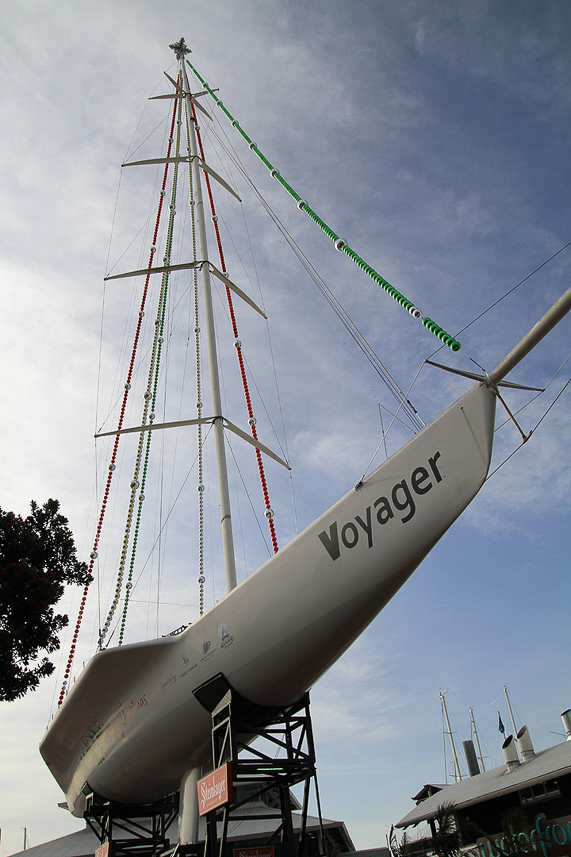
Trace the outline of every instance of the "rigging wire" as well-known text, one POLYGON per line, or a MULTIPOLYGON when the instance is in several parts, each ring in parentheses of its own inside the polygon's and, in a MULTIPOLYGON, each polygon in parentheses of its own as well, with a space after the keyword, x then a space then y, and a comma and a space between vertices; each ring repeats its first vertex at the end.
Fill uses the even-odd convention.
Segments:
MULTIPOLYGON (((135 461, 135 466, 130 484, 131 492, 117 580, 116 592, 122 585, 127 556, 127 548, 130 535, 136 497, 139 491, 139 497, 131 547, 131 554, 125 592, 125 596, 117 645, 122 645, 127 615, 142 512, 152 436, 153 432, 140 432, 135 461)), ((169 272, 165 271, 162 276, 158 299, 155 327, 148 371, 148 378, 144 398, 141 426, 153 423, 155 415, 159 377, 169 281, 169 272)), ((176 210, 176 199, 178 172, 179 165, 175 162, 173 172, 165 248, 165 259, 170 258, 176 210)), ((180 152, 180 127, 178 124, 175 145, 175 158, 180 152)))
POLYGON ((459 331, 458 335, 462 334, 467 329, 500 303, 538 272, 565 250, 571 246, 571 241, 569 241, 538 266, 499 298, 473 319, 464 327, 459 331))
POLYGON ((377 284, 386 292, 413 317, 417 319, 422 319, 423 326, 454 351, 460 350, 461 346, 457 340, 427 316, 423 318, 419 309, 407 298, 403 295, 350 247, 346 241, 338 236, 310 207, 285 180, 280 173, 268 160, 228 110, 190 61, 186 59, 186 63, 205 89, 229 120, 233 126, 248 144, 250 150, 254 152, 270 172, 271 176, 285 189, 296 202, 298 210, 305 212, 335 244, 336 250, 343 252, 377 284))
POLYGON ((358 483, 359 486, 364 480, 381 446, 386 445, 386 441, 393 426, 398 417, 400 410, 404 405, 405 401, 409 401, 408 397, 424 365, 423 363, 418 369, 398 409, 392 416, 392 418, 387 429, 382 431, 381 438, 362 475, 358 483))
MULTIPOLYGON (((543 389, 530 399, 515 412, 514 415, 515 417, 528 407, 537 399, 544 394, 571 358, 570 354, 563 362, 543 389)), ((568 381, 553 402, 548 408, 535 427, 536 428, 540 423, 560 396, 569 382, 568 381)), ((512 420, 508 417, 496 427, 495 431, 497 432, 508 424, 512 424, 512 420)), ((532 429, 533 432, 536 429, 532 429)))
MULTIPOLYGON (((194 470, 197 465, 198 459, 198 452, 195 459, 189 468, 184 478, 181 483, 178 491, 171 503, 170 507, 161 524, 158 532, 148 552, 147 558, 142 565, 138 576, 133 586, 133 591, 140 581, 143 574, 151 559, 156 548, 164 534, 164 532, 169 524, 170 519, 185 488, 190 475, 194 470)), ((211 424, 203 440, 203 445, 205 444, 212 428, 211 424)))
MULTIPOLYGON (((232 295, 230 289, 226 285, 226 294, 230 315, 235 348, 239 366, 251 434, 254 440, 258 439, 256 424, 242 352, 242 343, 239 336, 232 295)), ((265 508, 265 514, 269 527, 274 553, 278 552, 278 544, 273 511, 271 505, 262 455, 259 449, 255 446, 255 451, 265 508)), ((226 276, 228 275, 221 239, 210 179, 208 172, 203 170, 206 187, 222 273, 226 276)), ((191 118, 194 123, 199 151, 203 162, 205 161, 201 135, 194 105, 191 102, 192 114, 191 118)))
MULTIPOLYGON (((166 530, 170 522, 171 517, 183 493, 192 472, 194 472, 198 459, 198 452, 194 460, 188 469, 170 506, 166 514, 159 524, 159 528, 154 539, 148 549, 146 559, 141 563, 141 567, 132 587, 131 592, 135 591, 152 559, 164 536, 166 530)), ((211 424, 203 440, 203 444, 205 444, 212 428, 211 424)), ((118 621, 109 638, 112 639, 118 626, 118 621)), ((145 603, 148 603, 149 599, 145 599, 145 603)))
MULTIPOLYGON (((85 585, 83 590, 65 671, 58 702, 58 707, 63 703, 67 690, 74 659, 75 651, 86 603, 90 583, 92 579, 91 573, 97 556, 99 541, 109 495, 121 435, 119 433, 122 426, 129 395, 130 384, 133 372, 148 290, 151 273, 147 273, 144 283, 131 355, 118 423, 118 431, 115 438, 110 462, 94 540, 88 567, 88 581, 85 585)), ((163 196, 160 195, 155 227, 154 246, 160 223, 163 206, 163 196)), ((162 190, 164 192, 168 170, 167 162, 163 171, 162 190)), ((148 262, 148 269, 152 264, 155 250, 151 249, 148 262)), ((176 114, 176 102, 173 107, 172 120, 173 128, 176 114)), ((170 157, 171 145, 169 141, 166 157, 170 157)))
MULTIPOLYGON (((340 245, 337 249, 342 249, 352 258, 352 251, 347 252, 346 244, 334 234, 329 229, 311 210, 307 205, 282 178, 260 151, 257 146, 242 129, 239 124, 224 106, 222 102, 210 88, 188 59, 186 61, 188 65, 204 87, 209 93, 215 102, 221 109, 248 144, 250 149, 256 153, 260 159, 270 171, 272 176, 297 200, 299 209, 306 211, 313 220, 334 240, 338 241, 340 245)), ((529 279, 557 256, 571 245, 571 240, 561 247, 546 260, 507 292, 457 333, 458 336, 479 319, 529 279)), ((248 177, 237 156, 233 159, 248 182, 250 177, 248 177)), ((453 348, 453 350, 458 350, 460 344, 456 343, 458 348, 454 348, 450 342, 446 342, 445 336, 439 336, 443 342, 453 348)), ((381 442, 371 460, 374 460, 380 446, 386 440, 386 433, 384 433, 381 442)), ((375 278, 367 269, 367 265, 360 265, 374 280, 375 278)), ((420 371, 420 369, 409 388, 409 393, 417 377, 420 371)), ((434 353, 435 354, 444 346, 440 346, 434 353)), ((431 329, 431 324, 425 324, 429 329, 431 329)), ((258 194, 264 205, 264 202, 260 194, 258 194)), ((277 217, 274 221, 278 226, 277 217)), ((365 472, 365 474, 370 466, 370 462, 365 472)), ((271 211, 268 205, 267 207, 268 212, 271 211)), ((431 321, 425 319, 423 323, 431 321)), ((254 192, 259 193, 255 187, 254 192)), ((359 263, 355 258, 354 260, 358 265, 359 263)), ((438 331, 432 330, 438 335, 438 331)), ((288 231, 284 229, 284 234, 288 231)))
POLYGON ((571 382, 571 378, 567 380, 567 381, 556 397, 535 425, 530 431, 525 440, 522 441, 492 472, 488 474, 485 481, 489 481, 508 460, 517 452, 518 452, 536 430, 543 421, 567 388, 571 382))
MULTIPOLYGON (((571 247, 571 241, 569 241, 561 247, 522 279, 496 300, 464 326, 457 334, 460 335, 489 312, 497 306, 549 263, 565 250, 571 247)), ((433 358, 443 348, 442 344, 432 352, 426 359, 424 363, 433 358)))
MULTIPOLYGON (((561 253, 571 246, 571 241, 568 241, 507 291, 460 330, 460 334, 498 305, 552 261, 561 253)), ((518 446, 487 475, 486 481, 490 480, 530 438, 561 396, 570 382, 571 378, 565 384, 543 415, 518 446)), ((516 411, 515 415, 520 413, 545 392, 571 358, 570 354, 563 362, 540 393, 534 396, 524 405, 516 411)), ((436 355, 444 346, 440 346, 426 358, 413 379, 413 385, 425 364, 436 355)), ((494 429, 496 434, 507 423, 512 421, 508 418, 494 429)))
MULTIPOLYGON (((343 326, 372 365, 379 365, 382 369, 382 374, 380 369, 376 369, 385 381, 385 374, 386 370, 371 348, 355 326, 350 318, 345 312, 337 300, 309 262, 285 228, 280 222, 272 211, 270 207, 256 189, 254 188, 262 204, 266 209, 274 221, 275 224, 285 237, 291 247, 298 257, 301 263, 308 272, 312 280, 318 289, 320 293, 337 318, 340 319, 343 326)), ((397 411, 394 416, 386 433, 383 429, 381 444, 386 441, 386 437, 387 433, 397 417, 401 410, 407 410, 410 403, 408 399, 408 393, 403 393, 398 386, 387 372, 389 378, 396 386, 396 391, 390 384, 386 384, 399 404, 397 411)), ((91 557, 92 561, 90 565, 90 571, 93 565, 93 562, 97 556, 97 549, 102 521, 108 497, 108 490, 112 472, 111 465, 114 469, 116 450, 119 437, 117 433, 111 461, 110 472, 108 476, 107 487, 104 496, 102 508, 94 546, 91 557)), ((465 330, 472 324, 516 289, 529 279, 532 275, 536 273, 565 249, 571 245, 571 241, 561 248, 520 282, 509 290, 505 295, 493 304, 486 310, 470 322, 461 332, 465 330)), ((66 669, 65 677, 59 704, 61 704, 63 697, 62 695, 65 694, 74 651, 77 638, 77 633, 79 629, 79 625, 85 604, 86 589, 85 591, 81 603, 79 614, 70 654, 70 660, 66 669)), ((554 401, 532 431, 535 431, 567 387, 570 382, 567 382, 554 401)), ((135 352, 138 341, 138 336, 140 328, 140 320, 137 329, 134 350, 132 354, 129 372, 131 373, 135 364, 135 352)), ((424 427, 411 404, 412 411, 408 415, 413 420, 417 429, 424 427)), ((214 204, 211 197, 212 215, 218 242, 219 234, 217 224, 217 216, 214 208, 214 204)), ((122 423, 126 401, 126 396, 124 396, 120 420, 120 426, 122 423)), ((221 262, 222 270, 226 273, 223 253, 220 245, 221 262)), ((123 621, 119 635, 119 644, 121 644, 123 636, 124 623, 123 621)), ((163 189, 160 194, 164 195, 164 187, 166 179, 167 165, 165 165, 165 169, 163 181, 163 189)), ((205 179, 210 197, 210 183, 208 175, 205 172, 205 179)), ((129 599, 129 594, 127 594, 125 600, 124 615, 126 615, 126 611, 129 599)), ((202 146, 198 132, 199 130, 197 125, 197 130, 202 158, 204 159, 204 154, 202 150, 202 146)), ((241 165, 239 167, 249 184, 253 187, 253 185, 250 180, 243 171, 241 165)), ((488 479, 497 472, 498 469, 503 465, 504 461, 488 477, 488 479)), ((255 422, 252 426, 252 434, 256 439, 255 428, 255 422)), ((161 214, 158 214, 155 229, 155 236, 158 228, 158 219, 161 214)), ((248 408, 250 408, 249 395, 247 392, 246 397, 248 408)), ((269 505, 269 496, 266 501, 266 509, 272 509, 269 505)), ((418 376, 418 372, 409 388, 409 392, 418 376)), ((232 308, 231 315, 233 327, 235 320, 232 308)), ((248 365, 245 359, 243 364, 240 360, 241 369, 243 370, 244 364, 248 365)), ((380 403, 379 407, 382 427, 382 413, 380 403)), ((237 326, 234 333, 236 339, 238 339, 237 326)), ((173 185, 173 194, 176 187, 176 178, 173 185)), ((149 267, 151 266, 153 253, 151 253, 151 258, 149 261, 149 267)), ((231 296, 227 288, 229 302, 231 302, 231 296)), ((161 527, 161 533, 166 525, 166 521, 161 527)), ((193 274, 196 286, 196 270, 193 274)), ((147 436, 150 441, 151 432, 147 432, 147 436)), ((172 229, 169 228, 170 238, 172 238, 172 229)), ((136 540, 136 536, 135 534, 133 549, 134 551, 136 540)), ((171 208, 175 201, 173 195, 171 208)), ((164 302, 163 304, 163 323, 164 321, 164 302)), ((170 245, 167 254, 170 257, 170 245)), ((164 276, 168 281, 168 272, 164 276)), ((237 349, 241 351, 241 342, 237 349)), ((199 449, 202 449, 202 443, 199 443, 199 449)), ((201 597, 201 615, 202 613, 202 595, 201 597)), ((192 121, 196 122, 196 117, 194 116, 192 121)), ((175 176, 176 174, 176 169, 179 165, 175 165, 175 176)), ((250 495, 247 496, 251 505, 250 495)), ((159 204, 159 213, 162 208, 159 204)), ((170 141, 169 143, 169 155, 170 153, 170 141)), ((240 474, 240 478, 243 478, 238 468, 240 474)), ((264 482, 262 479, 262 484, 264 488, 264 482)), ((146 281, 148 284, 148 274, 146 281)), ((173 113, 173 122, 174 120, 174 111, 173 113)), ((275 548, 277 551, 277 542, 275 548)), ((171 138, 172 136, 172 128, 171 130, 171 138)), ((198 401, 201 399, 199 395, 198 401)), ((117 629, 115 628, 113 634, 117 629)), ((143 300, 143 306, 145 297, 143 300)), ((158 373, 155 377, 158 377, 158 373)))
POLYGON ((355 323, 309 260, 271 206, 255 185, 231 144, 226 145, 216 133, 213 127, 210 129, 221 147, 252 191, 304 269, 317 290, 348 333, 399 405, 399 411, 404 408, 401 400, 405 397, 404 410, 415 432, 421 430, 424 425, 412 403, 406 397, 400 387, 355 323))
MULTIPOLYGON (((170 112, 167 112, 155 126, 139 144, 132 150, 128 146, 128 154, 124 157, 126 162, 128 158, 132 159, 136 154, 144 145, 156 132, 159 129, 164 127, 164 123, 170 117, 170 112)), ((130 146, 132 143, 141 120, 139 122, 132 137, 130 146)))
POLYGON ((264 531, 260 524, 260 522, 256 513, 255 506, 249 492, 234 451, 232 443, 230 438, 228 438, 228 446, 230 450, 236 471, 239 475, 242 486, 247 499, 254 516, 255 521, 269 556, 271 556, 272 552, 265 536, 264 531))
MULTIPOLYGON (((265 327, 273 376, 273 386, 277 400, 277 408, 279 413, 282 433, 281 435, 277 432, 256 379, 256 373, 244 354, 243 355, 248 377, 255 388, 267 419, 283 457, 288 462, 290 458, 285 421, 278 379, 269 323, 266 318, 265 327)), ((248 223, 243 205, 241 210, 245 231, 249 246, 252 265, 255 273, 255 287, 252 282, 238 248, 232 237, 232 233, 219 209, 217 209, 218 222, 222 221, 238 258, 241 264, 243 273, 250 283, 257 290, 260 306, 265 313, 265 305, 255 257, 249 232, 248 223)), ((226 305, 226 315, 231 324, 231 318, 226 305)))

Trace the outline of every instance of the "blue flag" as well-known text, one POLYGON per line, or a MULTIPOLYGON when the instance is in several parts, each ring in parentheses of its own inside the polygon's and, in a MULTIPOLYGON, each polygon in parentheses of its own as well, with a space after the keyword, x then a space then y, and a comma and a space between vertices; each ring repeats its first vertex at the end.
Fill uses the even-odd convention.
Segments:
POLYGON ((499 731, 503 734, 501 735, 505 735, 505 727, 502 721, 501 716, 499 711, 498 713, 498 719, 499 717, 498 726, 499 731))

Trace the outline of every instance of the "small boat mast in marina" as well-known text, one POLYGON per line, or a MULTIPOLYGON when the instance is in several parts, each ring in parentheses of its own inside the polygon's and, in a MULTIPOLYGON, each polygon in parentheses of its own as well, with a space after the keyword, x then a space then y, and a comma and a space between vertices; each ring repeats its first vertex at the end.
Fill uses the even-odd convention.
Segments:
MULTIPOLYGON (((289 465, 257 436, 253 415, 248 411, 249 433, 223 412, 211 280, 219 280, 231 296, 263 315, 256 303, 230 279, 222 263, 210 261, 204 208, 212 201, 212 184, 221 184, 226 192, 235 192, 205 161, 197 119, 209 121, 203 98, 211 96, 277 180, 296 198, 296 205, 327 232, 334 243, 413 316, 455 352, 461 345, 414 306, 338 237, 292 189, 240 127, 187 59, 188 49, 182 40, 173 46, 179 65, 177 79, 169 77, 173 90, 163 97, 174 102, 166 157, 131 162, 128 166, 161 164, 164 171, 159 206, 173 222, 176 185, 185 170, 191 187, 195 256, 175 265, 170 224, 161 263, 154 237, 147 268, 116 276, 139 277, 146 297, 151 282, 160 282, 155 341, 151 350, 150 387, 140 425, 123 425, 125 407, 112 434, 114 444, 107 487, 113 474, 118 442, 127 433, 135 433, 143 445, 153 433, 186 424, 209 428, 214 439, 227 595, 178 634, 114 647, 105 644, 120 595, 101 631, 101 646, 71 686, 71 665, 79 628, 78 622, 58 710, 41 743, 41 754, 64 793, 71 813, 82 816, 88 792, 122 804, 148 804, 182 788, 183 806, 189 807, 198 775, 211 764, 211 717, 195 697, 195 690, 220 673, 231 687, 253 704, 275 707, 291 705, 304 695, 374 619, 476 495, 485 481, 491 458, 498 386, 515 366, 571 307, 570 289, 496 369, 477 380, 468 391, 278 552, 269 500, 264 501, 275 553, 257 570, 237 586, 225 438, 228 431, 255 447, 260 468, 265 455, 289 465), (165 285, 176 270, 200 279, 209 377, 209 412, 192 419, 158 423, 152 411, 155 355, 162 348, 160 319, 165 316, 165 285), (193 92, 187 70, 193 70, 202 88, 193 92), (167 176, 172 176, 171 203, 168 209, 167 176)), ((102 521, 100 517, 92 558, 96 562, 102 521)), ((125 379, 125 402, 132 378, 125 379)), ((141 478, 132 481, 134 497, 141 478)))

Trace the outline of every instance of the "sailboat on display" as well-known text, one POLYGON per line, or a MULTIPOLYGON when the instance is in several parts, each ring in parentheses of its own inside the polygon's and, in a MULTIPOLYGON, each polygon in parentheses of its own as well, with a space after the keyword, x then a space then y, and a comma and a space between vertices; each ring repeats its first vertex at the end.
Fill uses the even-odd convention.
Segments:
MULTIPOLYGON (((147 268, 125 274, 163 283, 178 270, 201 277, 210 380, 210 412, 195 419, 162 424, 155 421, 150 392, 140 426, 123 426, 123 407, 109 471, 111 479, 118 440, 129 431, 142 439, 175 425, 209 426, 216 446, 222 539, 228 594, 180 633, 139 643, 102 647, 112 619, 103 626, 101 648, 87 663, 73 685, 68 685, 78 625, 58 710, 41 743, 41 753, 76 817, 84 813, 86 794, 93 792, 108 800, 129 804, 146 804, 178 790, 191 772, 206 769, 211 762, 211 718, 193 692, 216 674, 222 674, 229 685, 254 704, 282 707, 296 702, 348 648, 379 613, 479 491, 487 476, 491 456, 498 387, 507 374, 571 307, 571 289, 492 373, 477 379, 472 388, 240 584, 236 585, 232 524, 225 460, 225 433, 229 431, 256 447, 258 457, 269 455, 288 465, 257 437, 254 420, 249 418, 251 435, 223 414, 211 291, 211 277, 260 313, 253 301, 230 280, 226 272, 209 261, 204 213, 203 180, 213 180, 234 192, 204 160, 196 116, 207 122, 202 96, 211 95, 221 107, 222 103, 198 75, 202 89, 194 92, 189 83, 187 49, 182 40, 174 46, 179 62, 178 78, 170 78, 174 108, 166 157, 139 162, 165 165, 159 207, 167 208, 166 178, 188 169, 198 245, 193 259, 175 264, 169 226, 162 265, 157 263, 158 252, 154 239, 147 268)), ((384 279, 380 285, 415 317, 421 314, 384 279)), ((160 319, 166 312, 160 296, 151 362, 162 344, 160 319)), ((460 345, 429 319, 422 322, 454 351, 460 345)), ((351 256, 352 250, 333 233, 336 248, 351 256)), ((298 207, 315 218, 305 202, 298 197, 298 207)), ((169 216, 174 216, 176 202, 172 191, 169 216)), ((96 561, 100 525, 91 561, 96 561)), ((285 185, 279 173, 270 166, 272 176, 285 185)), ((124 385, 127 398, 131 376, 124 385)))

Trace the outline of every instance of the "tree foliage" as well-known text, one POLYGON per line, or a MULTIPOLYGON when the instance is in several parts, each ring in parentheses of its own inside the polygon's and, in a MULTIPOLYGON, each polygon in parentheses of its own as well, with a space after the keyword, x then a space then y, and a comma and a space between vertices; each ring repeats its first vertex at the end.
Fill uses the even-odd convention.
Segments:
POLYGON ((400 842, 397 837, 394 825, 391 825, 390 832, 387 841, 392 857, 407 857, 410 849, 410 841, 406 831, 403 832, 400 842))
POLYGON ((67 519, 59 513, 59 502, 50 498, 42 507, 32 501, 30 515, 26 518, 0 509, 0 701, 12 701, 38 686, 41 679, 54 672, 54 664, 40 653, 52 654, 60 645, 58 634, 68 623, 68 616, 55 613, 54 608, 61 598, 66 584, 84 584, 89 580, 87 565, 78 561, 73 537, 67 525, 67 519))
POLYGON ((440 857, 458 857, 461 849, 461 841, 459 832, 456 827, 454 808, 453 804, 445 802, 438 807, 435 817, 436 829, 432 839, 434 853, 440 857))

